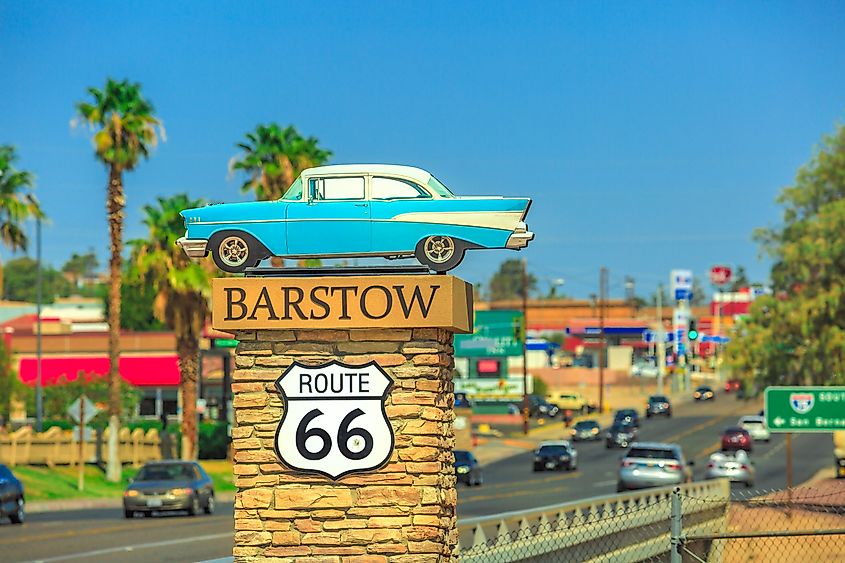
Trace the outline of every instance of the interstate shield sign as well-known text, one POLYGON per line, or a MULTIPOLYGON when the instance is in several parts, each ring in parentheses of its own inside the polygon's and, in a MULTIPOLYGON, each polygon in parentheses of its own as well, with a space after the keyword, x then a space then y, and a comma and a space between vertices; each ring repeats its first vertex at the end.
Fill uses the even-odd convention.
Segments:
POLYGON ((320 366, 307 366, 294 362, 275 382, 284 403, 284 413, 276 434, 276 451, 281 461, 293 469, 321 474, 336 480, 351 473, 374 470, 386 464, 394 448, 394 434, 385 411, 385 401, 394 381, 373 361, 359 367, 334 361, 320 366))

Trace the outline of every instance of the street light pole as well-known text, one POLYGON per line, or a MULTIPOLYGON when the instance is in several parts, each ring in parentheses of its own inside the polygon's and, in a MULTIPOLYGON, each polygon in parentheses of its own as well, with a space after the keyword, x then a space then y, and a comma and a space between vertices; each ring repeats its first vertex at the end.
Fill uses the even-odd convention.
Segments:
POLYGON ((530 412, 528 395, 527 347, 526 337, 527 331, 527 303, 528 287, 527 264, 527 259, 523 258, 522 261, 522 310, 523 316, 522 339, 522 352, 523 402, 523 431, 527 436, 529 429, 529 416, 530 412))
POLYGON ((599 334, 600 338, 599 361, 599 412, 604 413, 604 370, 606 341, 605 336, 605 306, 607 286, 607 268, 602 267, 600 271, 599 318, 599 334))
POLYGON ((36 397, 36 431, 41 433, 43 424, 43 401, 42 378, 42 337, 41 314, 42 290, 42 273, 41 252, 42 248, 41 237, 41 220, 39 216, 36 219, 36 251, 37 257, 36 286, 36 397))
POLYGON ((665 339, 662 308, 662 299, 663 285, 659 283, 656 298, 657 313, 658 329, 655 337, 656 341, 658 375, 657 386, 657 391, 660 395, 664 393, 664 383, 666 356, 665 353, 665 339))

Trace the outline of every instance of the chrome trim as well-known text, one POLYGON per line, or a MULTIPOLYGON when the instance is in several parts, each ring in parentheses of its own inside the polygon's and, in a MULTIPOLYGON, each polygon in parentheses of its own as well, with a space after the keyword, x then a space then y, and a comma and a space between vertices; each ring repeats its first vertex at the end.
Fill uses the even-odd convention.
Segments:
POLYGON ((527 230, 527 224, 521 221, 520 221, 508 239, 505 248, 518 250, 527 247, 529 242, 535 237, 534 233, 527 230))
POLYGON ((205 257, 207 254, 207 241, 203 239, 187 239, 186 237, 182 237, 177 240, 177 244, 181 247, 188 257, 195 260, 205 257))

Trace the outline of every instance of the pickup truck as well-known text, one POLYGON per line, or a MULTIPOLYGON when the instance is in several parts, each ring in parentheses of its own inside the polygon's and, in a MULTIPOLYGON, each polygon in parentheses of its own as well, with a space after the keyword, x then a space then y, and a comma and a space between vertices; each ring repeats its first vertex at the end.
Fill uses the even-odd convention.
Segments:
POLYGON ((585 412, 587 409, 587 401, 580 393, 574 392, 553 392, 546 395, 546 400, 556 405, 562 410, 570 410, 576 412, 585 412))

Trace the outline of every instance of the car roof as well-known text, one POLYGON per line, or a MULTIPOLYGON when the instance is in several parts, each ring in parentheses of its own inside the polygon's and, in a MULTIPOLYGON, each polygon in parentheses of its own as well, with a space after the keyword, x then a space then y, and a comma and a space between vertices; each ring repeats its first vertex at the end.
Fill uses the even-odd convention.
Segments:
POLYGON ((739 420, 740 423, 745 422, 758 422, 763 423, 765 420, 765 418, 761 416, 757 415, 745 415, 747 416, 742 416, 739 420))
POLYGON ((635 448, 646 449, 662 450, 667 451, 680 451, 680 446, 676 444, 665 443, 655 442, 635 442, 631 444, 631 449, 635 448))
POLYGON ((570 446, 570 442, 567 440, 549 440, 547 441, 543 441, 538 444, 538 448, 541 448, 545 446, 570 446))
POLYGON ((178 460, 152 460, 154 461, 149 461, 145 463, 145 467, 147 465, 184 465, 188 464, 193 465, 198 465, 198 463, 194 461, 178 460))
POLYGON ((598 425, 598 421, 594 419, 588 419, 584 420, 581 420, 577 422, 576 421, 576 425, 581 424, 585 424, 598 425))
POLYGON ((379 174, 403 176, 408 177, 417 181, 422 184, 427 184, 432 175, 428 172, 420 168, 403 165, 381 164, 343 164, 341 165, 329 165, 309 168, 303 171, 303 175, 358 174, 379 174))

